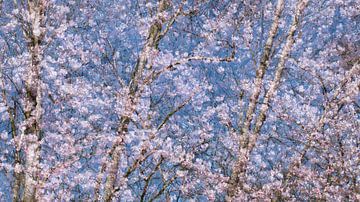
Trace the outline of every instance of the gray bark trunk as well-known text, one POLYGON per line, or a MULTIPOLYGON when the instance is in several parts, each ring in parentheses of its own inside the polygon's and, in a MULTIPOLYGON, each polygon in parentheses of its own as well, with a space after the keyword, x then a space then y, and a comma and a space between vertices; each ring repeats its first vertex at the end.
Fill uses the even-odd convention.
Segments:
POLYGON ((25 31, 25 35, 28 41, 28 47, 31 57, 31 61, 27 79, 25 82, 26 100, 24 108, 25 114, 25 128, 21 135, 23 140, 25 140, 25 175, 23 201, 36 201, 37 184, 38 180, 40 157, 40 155, 41 126, 40 125, 42 109, 41 106, 41 80, 40 76, 41 70, 40 62, 41 58, 40 42, 43 35, 40 26, 44 19, 44 5, 42 1, 37 2, 29 2, 28 6, 28 10, 32 15, 31 23, 31 28, 25 31))
POLYGON ((233 197, 236 193, 237 186, 239 185, 240 181, 243 181, 244 176, 240 176, 240 173, 246 173, 240 170, 246 167, 248 155, 247 154, 246 149, 248 145, 249 133, 250 127, 261 90, 263 83, 264 76, 268 67, 269 63, 271 50, 273 46, 273 42, 278 30, 281 15, 284 8, 284 0, 278 0, 276 9, 271 28, 265 45, 263 54, 258 68, 256 72, 255 84, 255 88, 251 96, 244 123, 242 127, 239 142, 240 151, 239 156, 239 162, 234 166, 232 176, 231 174, 228 191, 228 196, 233 197))
MULTIPOLYGON (((158 49, 158 44, 161 38, 161 34, 162 28, 164 22, 160 20, 156 20, 150 27, 148 36, 147 41, 144 47, 139 56, 137 63, 134 68, 132 75, 131 80, 129 87, 130 90, 129 95, 134 106, 136 103, 135 98, 138 92, 139 84, 143 78, 143 72, 146 67, 148 60, 149 55, 153 50, 158 49)), ((111 159, 108 166, 108 172, 105 183, 103 201, 111 201, 113 197, 119 164, 120 159, 123 152, 124 146, 124 140, 126 135, 128 131, 128 126, 130 122, 130 117, 122 116, 118 130, 118 139, 114 146, 112 151, 110 154, 111 159)), ((95 194, 97 195, 97 200, 100 201, 100 188, 101 178, 102 177, 98 178, 97 186, 95 190, 95 194)), ((161 0, 159 7, 158 12, 163 12, 166 8, 167 0, 161 0)), ((102 176, 103 172, 99 175, 102 176)))
MULTIPOLYGON (((294 36, 299 24, 299 19, 307 5, 308 0, 299 0, 297 5, 296 12, 294 16, 293 21, 288 33, 285 45, 280 56, 280 60, 277 66, 275 76, 273 81, 271 82, 270 87, 266 94, 262 105, 261 106, 260 113, 255 125, 254 131, 250 133, 248 128, 243 129, 246 131, 245 137, 248 137, 247 141, 243 144, 239 151, 239 159, 233 170, 229 185, 228 194, 229 197, 228 200, 231 201, 236 197, 238 191, 246 192, 247 191, 244 187, 246 175, 247 168, 249 161, 250 155, 252 151, 255 146, 261 128, 265 120, 265 116, 268 110, 269 106, 271 100, 275 94, 279 86, 283 70, 287 59, 293 45, 295 41, 294 36)), ((281 3, 281 0, 280 1, 277 3, 281 3)))

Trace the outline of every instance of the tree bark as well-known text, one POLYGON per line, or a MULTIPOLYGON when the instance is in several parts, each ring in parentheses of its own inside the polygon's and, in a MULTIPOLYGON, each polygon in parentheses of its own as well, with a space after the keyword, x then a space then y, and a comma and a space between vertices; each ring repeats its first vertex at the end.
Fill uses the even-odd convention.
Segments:
POLYGON ((302 14, 308 3, 308 0, 298 1, 297 9, 293 19, 293 21, 288 34, 287 37, 285 47, 284 47, 280 56, 280 60, 277 66, 275 74, 275 77, 271 83, 269 89, 266 93, 263 103, 260 110, 260 113, 256 122, 254 132, 254 136, 256 142, 256 140, 257 136, 261 129, 266 117, 266 114, 269 108, 271 99, 273 98, 276 93, 281 81, 283 69, 285 68, 285 63, 289 55, 293 45, 295 42, 294 36, 297 29, 299 25, 299 19, 302 14))
MULTIPOLYGON (((247 145, 248 143, 250 126, 253 118, 255 109, 257 104, 263 83, 264 76, 268 67, 269 63, 271 50, 273 46, 273 42, 278 30, 281 15, 284 8, 284 0, 278 0, 275 13, 270 31, 264 49, 259 66, 256 72, 256 76, 254 86, 255 84, 255 88, 251 96, 244 123, 242 127, 239 142, 240 151, 239 156, 239 161, 237 165, 233 169, 232 175, 230 179, 228 191, 228 196, 233 197, 235 194, 237 185, 241 179, 245 176, 239 176, 240 171, 241 167, 247 167, 243 164, 246 164, 248 156, 246 150, 247 145)), ((240 172, 244 174, 244 171, 240 172)))
MULTIPOLYGON (((140 54, 137 62, 132 73, 131 80, 129 87, 129 96, 133 105, 136 105, 135 96, 136 98, 139 88, 139 83, 143 78, 143 72, 146 67, 148 60, 149 54, 158 48, 159 42, 162 36, 162 27, 164 23, 162 19, 157 19, 151 26, 148 34, 147 41, 143 49, 140 54)), ((111 159, 108 166, 104 165, 108 168, 108 172, 105 183, 103 201, 111 201, 113 197, 113 191, 115 186, 119 164, 120 159, 124 149, 125 144, 124 140, 126 135, 128 131, 128 126, 130 122, 130 117, 122 116, 120 119, 120 123, 118 129, 118 134, 117 141, 114 146, 110 154, 111 159)), ((97 196, 97 200, 100 201, 100 190, 101 177, 98 177, 98 180, 95 192, 97 196)), ((167 7, 164 5, 168 3, 166 0, 162 0, 159 5, 158 13, 162 13, 167 7)), ((135 108, 134 106, 131 110, 130 114, 134 112, 135 108)), ((103 172, 99 175, 102 176, 103 172)))
MULTIPOLYGON (((290 52, 293 45, 295 41, 294 36, 299 24, 299 19, 302 14, 308 3, 308 0, 299 0, 296 8, 296 12, 294 16, 293 21, 288 33, 286 41, 285 46, 282 51, 280 56, 280 60, 277 66, 275 76, 273 81, 271 82, 269 90, 267 91, 262 105, 261 106, 260 113, 255 125, 254 131, 252 132, 245 128, 246 134, 242 134, 249 138, 242 146, 239 151, 239 159, 233 170, 230 180, 228 192, 229 200, 232 201, 236 196, 239 190, 247 192, 244 188, 245 181, 247 168, 249 161, 250 155, 252 151, 255 146, 261 128, 265 120, 265 116, 268 110, 269 106, 271 100, 275 94, 279 86, 285 64, 290 52)), ((281 1, 277 2, 281 4, 281 1)))
POLYGON ((26 98, 24 107, 25 115, 24 123, 25 127, 21 138, 25 140, 25 176, 23 201, 36 201, 36 192, 39 170, 40 156, 40 152, 41 128, 40 124, 42 111, 41 104, 41 64, 40 66, 41 58, 40 42, 42 36, 40 24, 44 21, 44 2, 41 0, 37 2, 28 1, 28 10, 31 15, 31 28, 24 31, 28 42, 28 47, 31 57, 30 67, 25 85, 26 98))
POLYGON ((256 76, 254 84, 255 88, 250 98, 249 106, 248 107, 244 124, 242 128, 241 134, 246 136, 249 130, 250 130, 250 126, 253 118, 255 109, 256 107, 263 83, 264 76, 268 67, 270 59, 271 50, 273 46, 273 42, 278 30, 281 15, 284 8, 284 0, 278 0, 274 18, 273 19, 272 27, 271 28, 265 45, 263 54, 258 68, 256 72, 256 76))

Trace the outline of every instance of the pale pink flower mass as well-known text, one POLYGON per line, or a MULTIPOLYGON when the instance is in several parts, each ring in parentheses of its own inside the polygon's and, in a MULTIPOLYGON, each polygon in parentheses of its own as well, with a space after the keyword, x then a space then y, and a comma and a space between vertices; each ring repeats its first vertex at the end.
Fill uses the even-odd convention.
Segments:
POLYGON ((204 0, 199 1, 181 0, 113 0, 91 1, 60 0, 0 1, 0 201, 241 201, 360 201, 360 195, 360 107, 360 9, 358 0, 246 0, 242 1, 224 0, 220 1, 204 0))

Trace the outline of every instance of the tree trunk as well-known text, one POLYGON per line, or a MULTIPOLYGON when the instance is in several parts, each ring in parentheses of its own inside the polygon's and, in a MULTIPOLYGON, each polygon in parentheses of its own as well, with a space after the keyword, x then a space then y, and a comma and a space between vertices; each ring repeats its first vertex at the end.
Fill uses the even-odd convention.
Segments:
POLYGON ((275 14, 273 20, 272 26, 269 32, 269 35, 265 45, 261 60, 258 68, 256 72, 256 76, 254 84, 255 88, 250 98, 249 106, 248 107, 244 124, 241 132, 245 137, 250 129, 250 127, 254 114, 254 113, 263 84, 263 80, 270 61, 270 56, 273 45, 273 42, 278 30, 281 15, 284 8, 284 0, 278 0, 275 14))
MULTIPOLYGON (((148 58, 151 53, 158 48, 158 44, 161 38, 161 34, 162 28, 164 22, 160 19, 157 19, 151 26, 148 34, 147 41, 143 49, 140 54, 137 62, 132 73, 131 80, 129 87, 129 96, 133 105, 136 105, 135 97, 137 96, 138 88, 143 76, 143 72, 148 62, 148 58)), ((113 197, 115 185, 117 177, 117 173, 120 159, 124 149, 125 143, 124 144, 125 137, 128 131, 128 126, 130 122, 130 117, 122 116, 120 122, 118 129, 118 139, 113 148, 110 154, 111 159, 108 166, 108 174, 106 178, 104 194, 103 201, 111 201, 113 197)), ((100 190, 101 177, 98 180, 95 192, 97 195, 97 200, 100 201, 100 190)), ((166 8, 166 0, 161 0, 159 7, 158 12, 163 12, 166 8)), ((136 106, 134 106, 130 114, 134 112, 136 106)), ((100 177, 103 173, 100 172, 100 177)))
MULTIPOLYGON (((296 12, 294 16, 293 21, 288 33, 285 45, 280 56, 280 60, 277 66, 274 80, 270 83, 270 88, 267 92, 260 110, 260 113, 255 125, 254 132, 248 132, 249 128, 245 128, 246 134, 242 135, 249 138, 246 141, 240 142, 242 144, 239 153, 239 159, 233 170, 232 175, 230 179, 228 191, 229 201, 232 201, 237 195, 239 191, 246 192, 244 187, 248 162, 249 164, 250 155, 254 148, 261 128, 265 120, 265 116, 267 112, 269 107, 270 101, 274 95, 279 86, 283 70, 285 66, 286 61, 293 45, 295 41, 294 36, 299 24, 299 19, 308 3, 308 0, 299 0, 296 8, 296 12)), ((279 0, 278 3, 284 3, 280 0, 279 0)))
POLYGON ((256 72, 255 84, 255 88, 251 96, 244 123, 242 127, 239 142, 239 158, 237 163, 234 167, 230 179, 228 191, 228 196, 231 198, 236 195, 236 190, 239 184, 243 184, 242 182, 246 176, 239 176, 245 173, 245 169, 248 159, 248 154, 247 150, 249 138, 249 133, 250 127, 254 114, 263 83, 264 76, 268 67, 269 63, 271 50, 273 46, 273 42, 278 30, 281 15, 284 8, 284 0, 278 0, 276 9, 272 24, 264 49, 259 66, 256 72))
POLYGON ((39 170, 40 152, 41 128, 40 124, 42 111, 41 104, 41 80, 40 76, 41 70, 40 62, 41 58, 40 43, 42 37, 40 24, 44 21, 44 4, 43 0, 38 2, 28 2, 28 10, 32 15, 31 23, 31 28, 24 33, 28 41, 28 47, 31 57, 31 61, 27 79, 25 82, 26 98, 24 109, 25 113, 25 118, 24 123, 25 127, 21 138, 25 140, 25 179, 23 201, 36 201, 36 192, 39 170))

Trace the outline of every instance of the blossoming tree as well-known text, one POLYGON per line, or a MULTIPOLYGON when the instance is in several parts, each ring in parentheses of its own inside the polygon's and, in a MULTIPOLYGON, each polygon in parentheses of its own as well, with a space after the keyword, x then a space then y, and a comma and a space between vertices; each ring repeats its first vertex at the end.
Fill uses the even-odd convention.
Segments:
POLYGON ((127 0, 86 1, 70 0, 22 0, 0 1, 0 118, 0 199, 6 201, 179 201, 308 200, 353 201, 360 200, 360 135, 359 131, 360 43, 359 6, 356 0, 250 0, 237 1, 233 0, 216 1, 208 0, 127 0))

